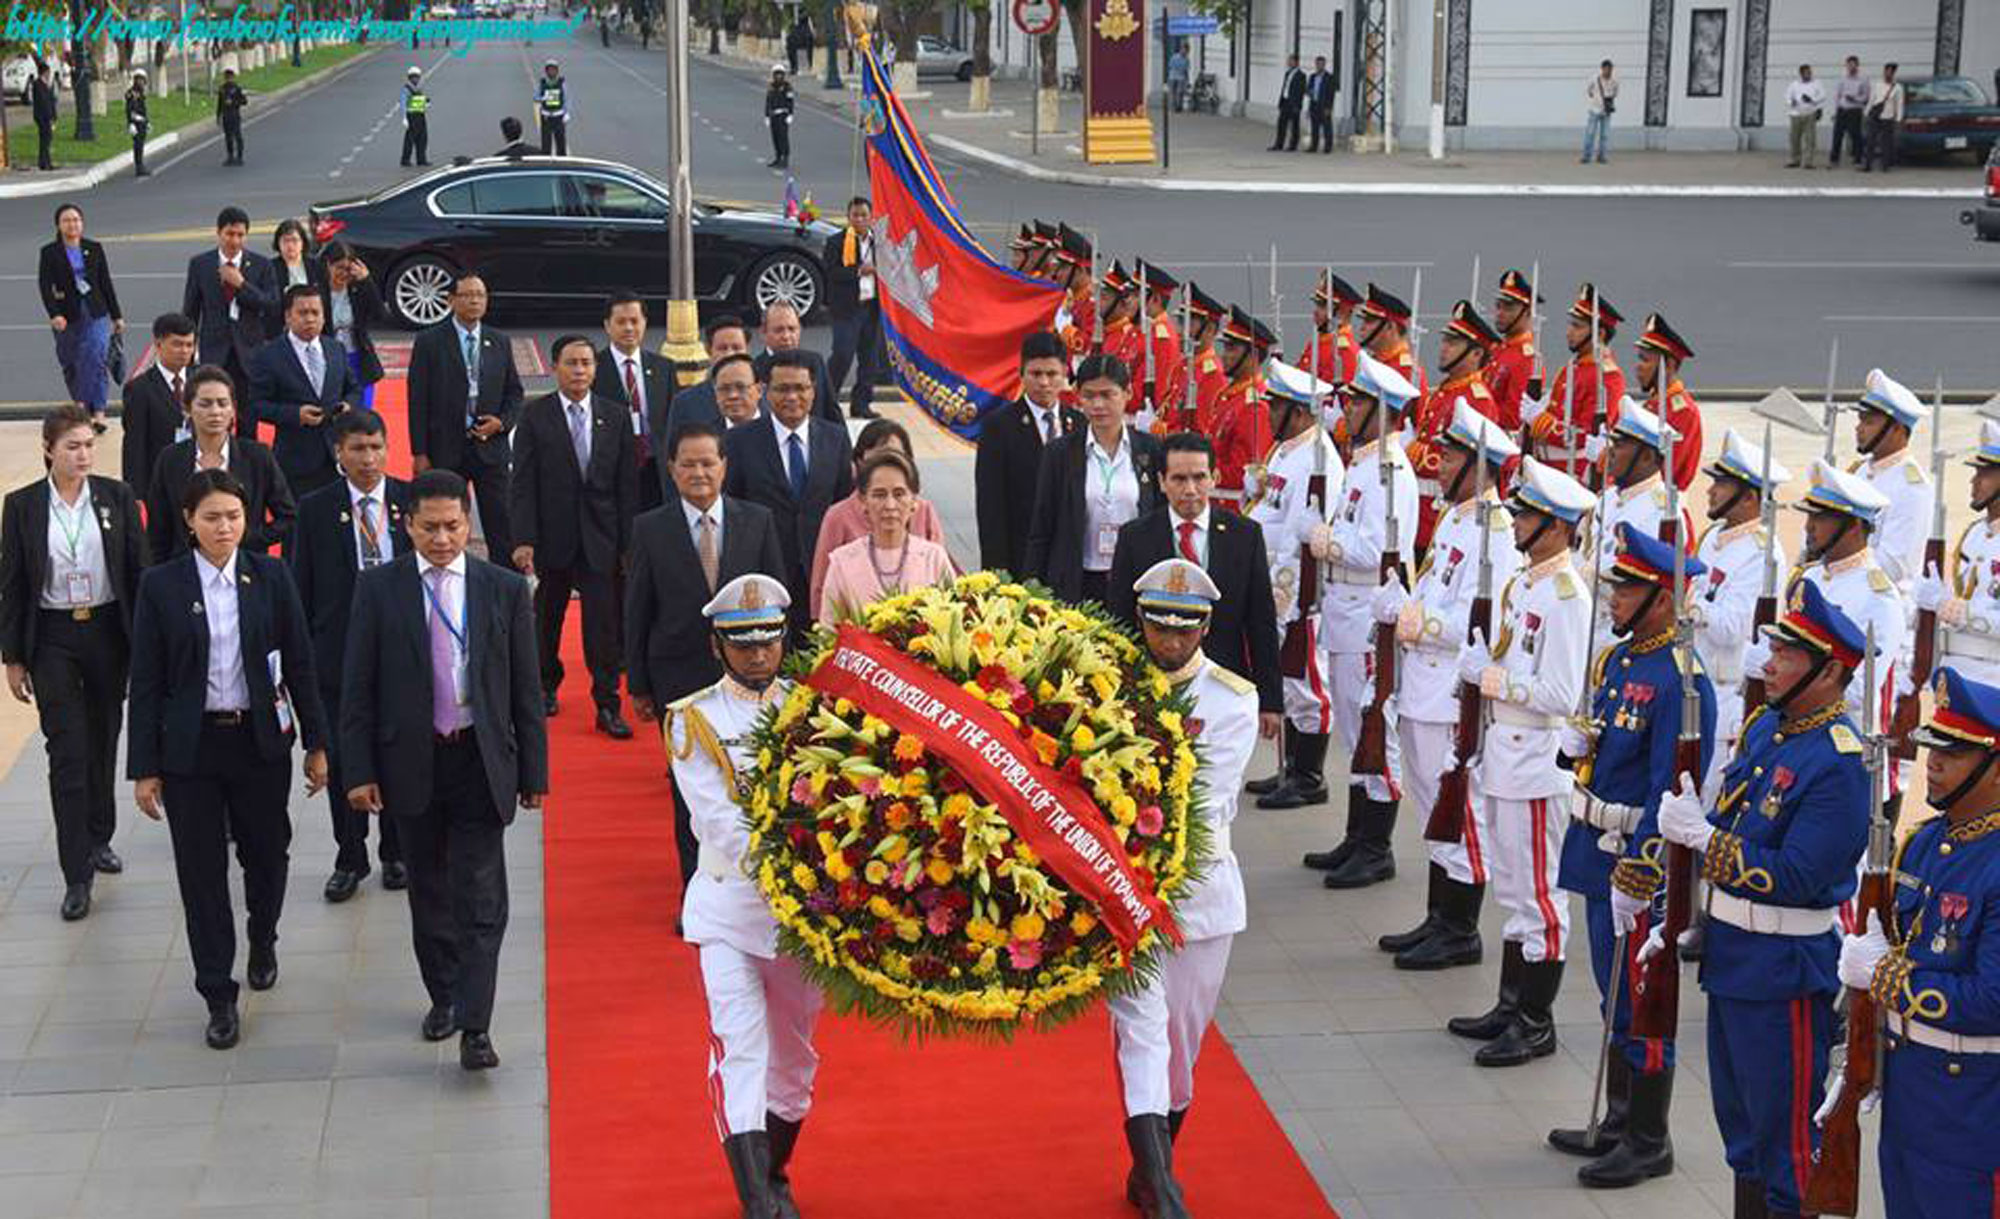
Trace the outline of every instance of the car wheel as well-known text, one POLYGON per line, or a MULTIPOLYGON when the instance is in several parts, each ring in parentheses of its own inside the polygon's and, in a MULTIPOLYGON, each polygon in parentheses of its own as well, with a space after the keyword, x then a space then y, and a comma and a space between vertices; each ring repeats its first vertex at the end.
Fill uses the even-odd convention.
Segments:
POLYGON ((759 315, 775 304, 790 303, 805 320, 822 299, 821 272, 808 258, 795 253, 783 252, 768 257, 757 265, 748 278, 748 303, 754 306, 759 315))
POLYGON ((449 302, 451 286, 458 274, 454 268, 435 256, 419 255, 401 264, 391 276, 387 305, 398 322, 411 329, 420 329, 441 321, 450 314, 449 302))
POLYGON ((973 63, 968 60, 959 65, 956 72, 956 79, 960 82, 969 82, 973 76, 973 63))

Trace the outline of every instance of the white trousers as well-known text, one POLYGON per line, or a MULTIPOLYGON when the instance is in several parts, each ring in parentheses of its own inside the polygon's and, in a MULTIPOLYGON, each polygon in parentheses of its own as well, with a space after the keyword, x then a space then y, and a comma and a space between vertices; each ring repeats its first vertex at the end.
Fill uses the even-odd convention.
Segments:
POLYGON ((820 991, 807 981, 799 965, 790 957, 760 958, 719 942, 699 946, 701 970, 710 1019, 709 1090, 719 1138, 765 1129, 767 1112, 789 1121, 801 1121, 809 1109, 818 1056, 812 1044, 813 1029, 824 999, 820 991))
MULTIPOLYGON (((1374 690, 1373 651, 1362 653, 1327 653, 1325 673, 1329 677, 1335 734, 1345 747, 1344 763, 1351 758, 1366 708, 1372 703, 1374 690)), ((1400 745, 1395 701, 1393 697, 1385 707, 1386 735, 1385 751, 1388 775, 1350 776, 1350 785, 1360 779, 1370 800, 1393 803, 1401 797, 1396 776, 1400 774, 1400 745)))
POLYGON ((1302 734, 1328 735, 1332 726, 1332 702, 1326 678, 1326 655, 1319 647, 1317 617, 1315 613, 1307 618, 1306 672, 1303 677, 1282 677, 1284 712, 1290 725, 1302 734))
POLYGON ((1560 797, 1512 799, 1481 795, 1475 790, 1475 800, 1484 802, 1487 832, 1485 846, 1493 896, 1508 915, 1502 937, 1521 944, 1526 961, 1564 960, 1569 931, 1570 916, 1567 898, 1556 889, 1562 839, 1569 821, 1567 801, 1560 797))
MULTIPOLYGON (((1402 763, 1401 773, 1408 806, 1420 829, 1428 822, 1455 745, 1457 724, 1438 724, 1401 718, 1398 725, 1402 763)), ((1485 850, 1484 802, 1469 798, 1473 815, 1464 819, 1464 830, 1459 843, 1425 842, 1430 861, 1444 868, 1451 879, 1463 884, 1485 884, 1489 876, 1485 850)))
POLYGON ((1127 1116, 1165 1115, 1186 1109, 1193 1100, 1195 1067, 1204 1035, 1212 1021, 1226 971, 1234 935, 1221 935, 1191 942, 1164 957, 1160 971, 1151 984, 1137 993, 1115 997, 1109 1001, 1117 1061, 1127 1116))

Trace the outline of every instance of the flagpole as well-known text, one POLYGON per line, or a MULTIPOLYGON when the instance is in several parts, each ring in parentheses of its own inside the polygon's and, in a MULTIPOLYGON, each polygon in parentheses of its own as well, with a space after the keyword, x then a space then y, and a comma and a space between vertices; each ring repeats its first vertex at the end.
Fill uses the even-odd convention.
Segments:
POLYGON ((665 0, 665 30, 669 87, 667 91, 669 218, 669 297, 664 340, 659 353, 674 364, 677 383, 685 387, 699 381, 706 367, 706 353, 701 343, 698 307, 694 292, 692 226, 691 144, 689 121, 688 0, 665 0))

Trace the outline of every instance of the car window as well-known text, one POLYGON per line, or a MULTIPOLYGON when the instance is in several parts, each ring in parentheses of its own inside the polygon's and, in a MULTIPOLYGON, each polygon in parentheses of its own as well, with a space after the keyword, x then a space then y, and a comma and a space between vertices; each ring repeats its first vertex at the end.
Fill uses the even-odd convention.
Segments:
POLYGON ((1986 103, 1983 93, 1974 82, 1960 78, 1952 78, 1931 81, 1916 87, 1912 101, 1964 105, 1982 105, 1986 103))
POLYGON ((448 215, 468 215, 474 213, 474 208, 471 182, 460 182, 441 191, 437 195, 435 201, 437 209, 440 213, 448 215))
POLYGON ((567 182, 565 214, 574 217, 628 220, 649 220, 666 218, 667 208, 663 202, 625 181, 596 175, 567 175, 567 182))
POLYGON ((558 203, 556 174, 504 174, 472 180, 471 185, 475 212, 482 215, 499 216, 555 216, 562 213, 558 203))

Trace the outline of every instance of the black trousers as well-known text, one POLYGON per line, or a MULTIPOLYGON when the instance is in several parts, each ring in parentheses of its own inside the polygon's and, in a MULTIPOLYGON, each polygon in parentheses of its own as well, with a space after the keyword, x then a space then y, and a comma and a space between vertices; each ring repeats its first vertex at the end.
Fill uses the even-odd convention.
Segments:
POLYGON ((828 360, 828 377, 834 393, 838 397, 851 365, 858 365, 849 405, 850 414, 872 409, 872 396, 883 357, 883 337, 879 299, 859 303, 849 316, 833 318, 833 348, 828 360))
POLYGON ((453 468, 471 484, 487 550, 488 560, 511 568, 513 540, 509 502, 511 483, 511 468, 505 464, 490 465, 476 460, 468 452, 453 468))
POLYGON ((394 814, 410 875, 409 893, 414 950, 432 1004, 455 1006, 460 1028, 479 1033, 489 1030, 496 987, 498 959, 509 915, 504 849, 504 824, 490 790, 477 744, 469 734, 458 741, 435 745, 432 796, 429 806, 418 814, 394 814))
POLYGON ((144 163, 144 146, 146 138, 146 128, 141 127, 138 132, 131 136, 133 161, 133 170, 135 175, 142 175, 147 173, 144 163))
POLYGON ((1832 130, 1832 139, 1829 165, 1839 164, 1843 143, 1848 147, 1851 162, 1857 164, 1865 163, 1866 157, 1863 136, 1863 112, 1861 108, 1837 109, 1832 130))
POLYGON ((49 761, 49 787, 60 864, 66 884, 87 883, 94 877, 93 853, 111 841, 116 827, 116 757, 129 663, 129 648, 116 603, 100 607, 89 621, 78 622, 65 610, 39 610, 36 643, 29 668, 49 761))
POLYGON ((547 570, 538 565, 534 603, 543 690, 552 695, 559 689, 565 674, 560 658, 561 637, 573 591, 582 601, 583 652, 590 672, 593 703, 599 707, 618 707, 622 652, 621 613, 622 583, 613 573, 599 572, 582 566, 547 570))
POLYGON ((1298 108, 1280 105, 1277 123, 1277 132, 1273 147, 1274 150, 1296 151, 1300 136, 1300 113, 1298 108))
POLYGON ((244 142, 242 132, 242 122, 240 113, 231 113, 223 116, 221 120, 221 126, 224 137, 226 160, 240 164, 244 159, 244 142))
POLYGON ((1877 119, 1869 121, 1867 128, 1869 142, 1864 167, 1872 168, 1878 166, 1886 173, 1893 168, 1897 159, 1897 136, 1901 124, 1897 121, 1877 119))
POLYGON ((671 480, 663 473, 657 452, 649 454, 639 465, 639 511, 644 512, 661 506, 664 502, 664 484, 671 480))
POLYGON ((38 152, 38 169, 48 170, 53 168, 52 155, 52 147, 54 128, 53 123, 37 123, 38 152))
POLYGON ((187 773, 163 775, 163 793, 197 990, 212 1006, 234 1002, 239 989, 232 976, 236 945, 228 873, 228 847, 233 840, 243 876, 248 938, 253 945, 275 945, 286 889, 292 828, 286 806, 292 771, 290 758, 270 762, 258 757, 248 725, 232 726, 205 723, 192 769, 187 773))
POLYGON ((218 358, 211 359, 205 350, 201 352, 202 362, 218 364, 231 374, 234 388, 234 401, 239 404, 236 414, 235 435, 255 440, 258 424, 254 412, 248 409, 249 397, 249 377, 234 342, 229 342, 218 358))
MULTIPOLYGON (((336 851, 335 869, 359 873, 369 871, 367 842, 371 820, 377 820, 377 816, 352 809, 345 796, 349 786, 344 772, 337 733, 329 737, 329 781, 327 796, 336 851)), ((401 861, 403 857, 395 817, 379 816, 377 854, 384 864, 401 861)), ((322 684, 321 689, 328 722, 337 724, 340 712, 339 686, 322 684)))
POLYGON ((774 156, 780 163, 788 161, 790 152, 789 127, 790 118, 786 116, 772 116, 768 120, 774 156))
POLYGON ((407 122, 403 138, 400 165, 407 167, 414 162, 419 165, 427 164, 427 148, 428 142, 427 115, 420 113, 406 116, 407 122))
POLYGON ((1318 107, 1311 107, 1308 112, 1310 123, 1311 151, 1331 152, 1333 147, 1333 132, 1331 120, 1331 110, 1318 107))
POLYGON ((566 118, 556 118, 542 117, 540 121, 540 134, 541 150, 544 155, 567 155, 566 118))

